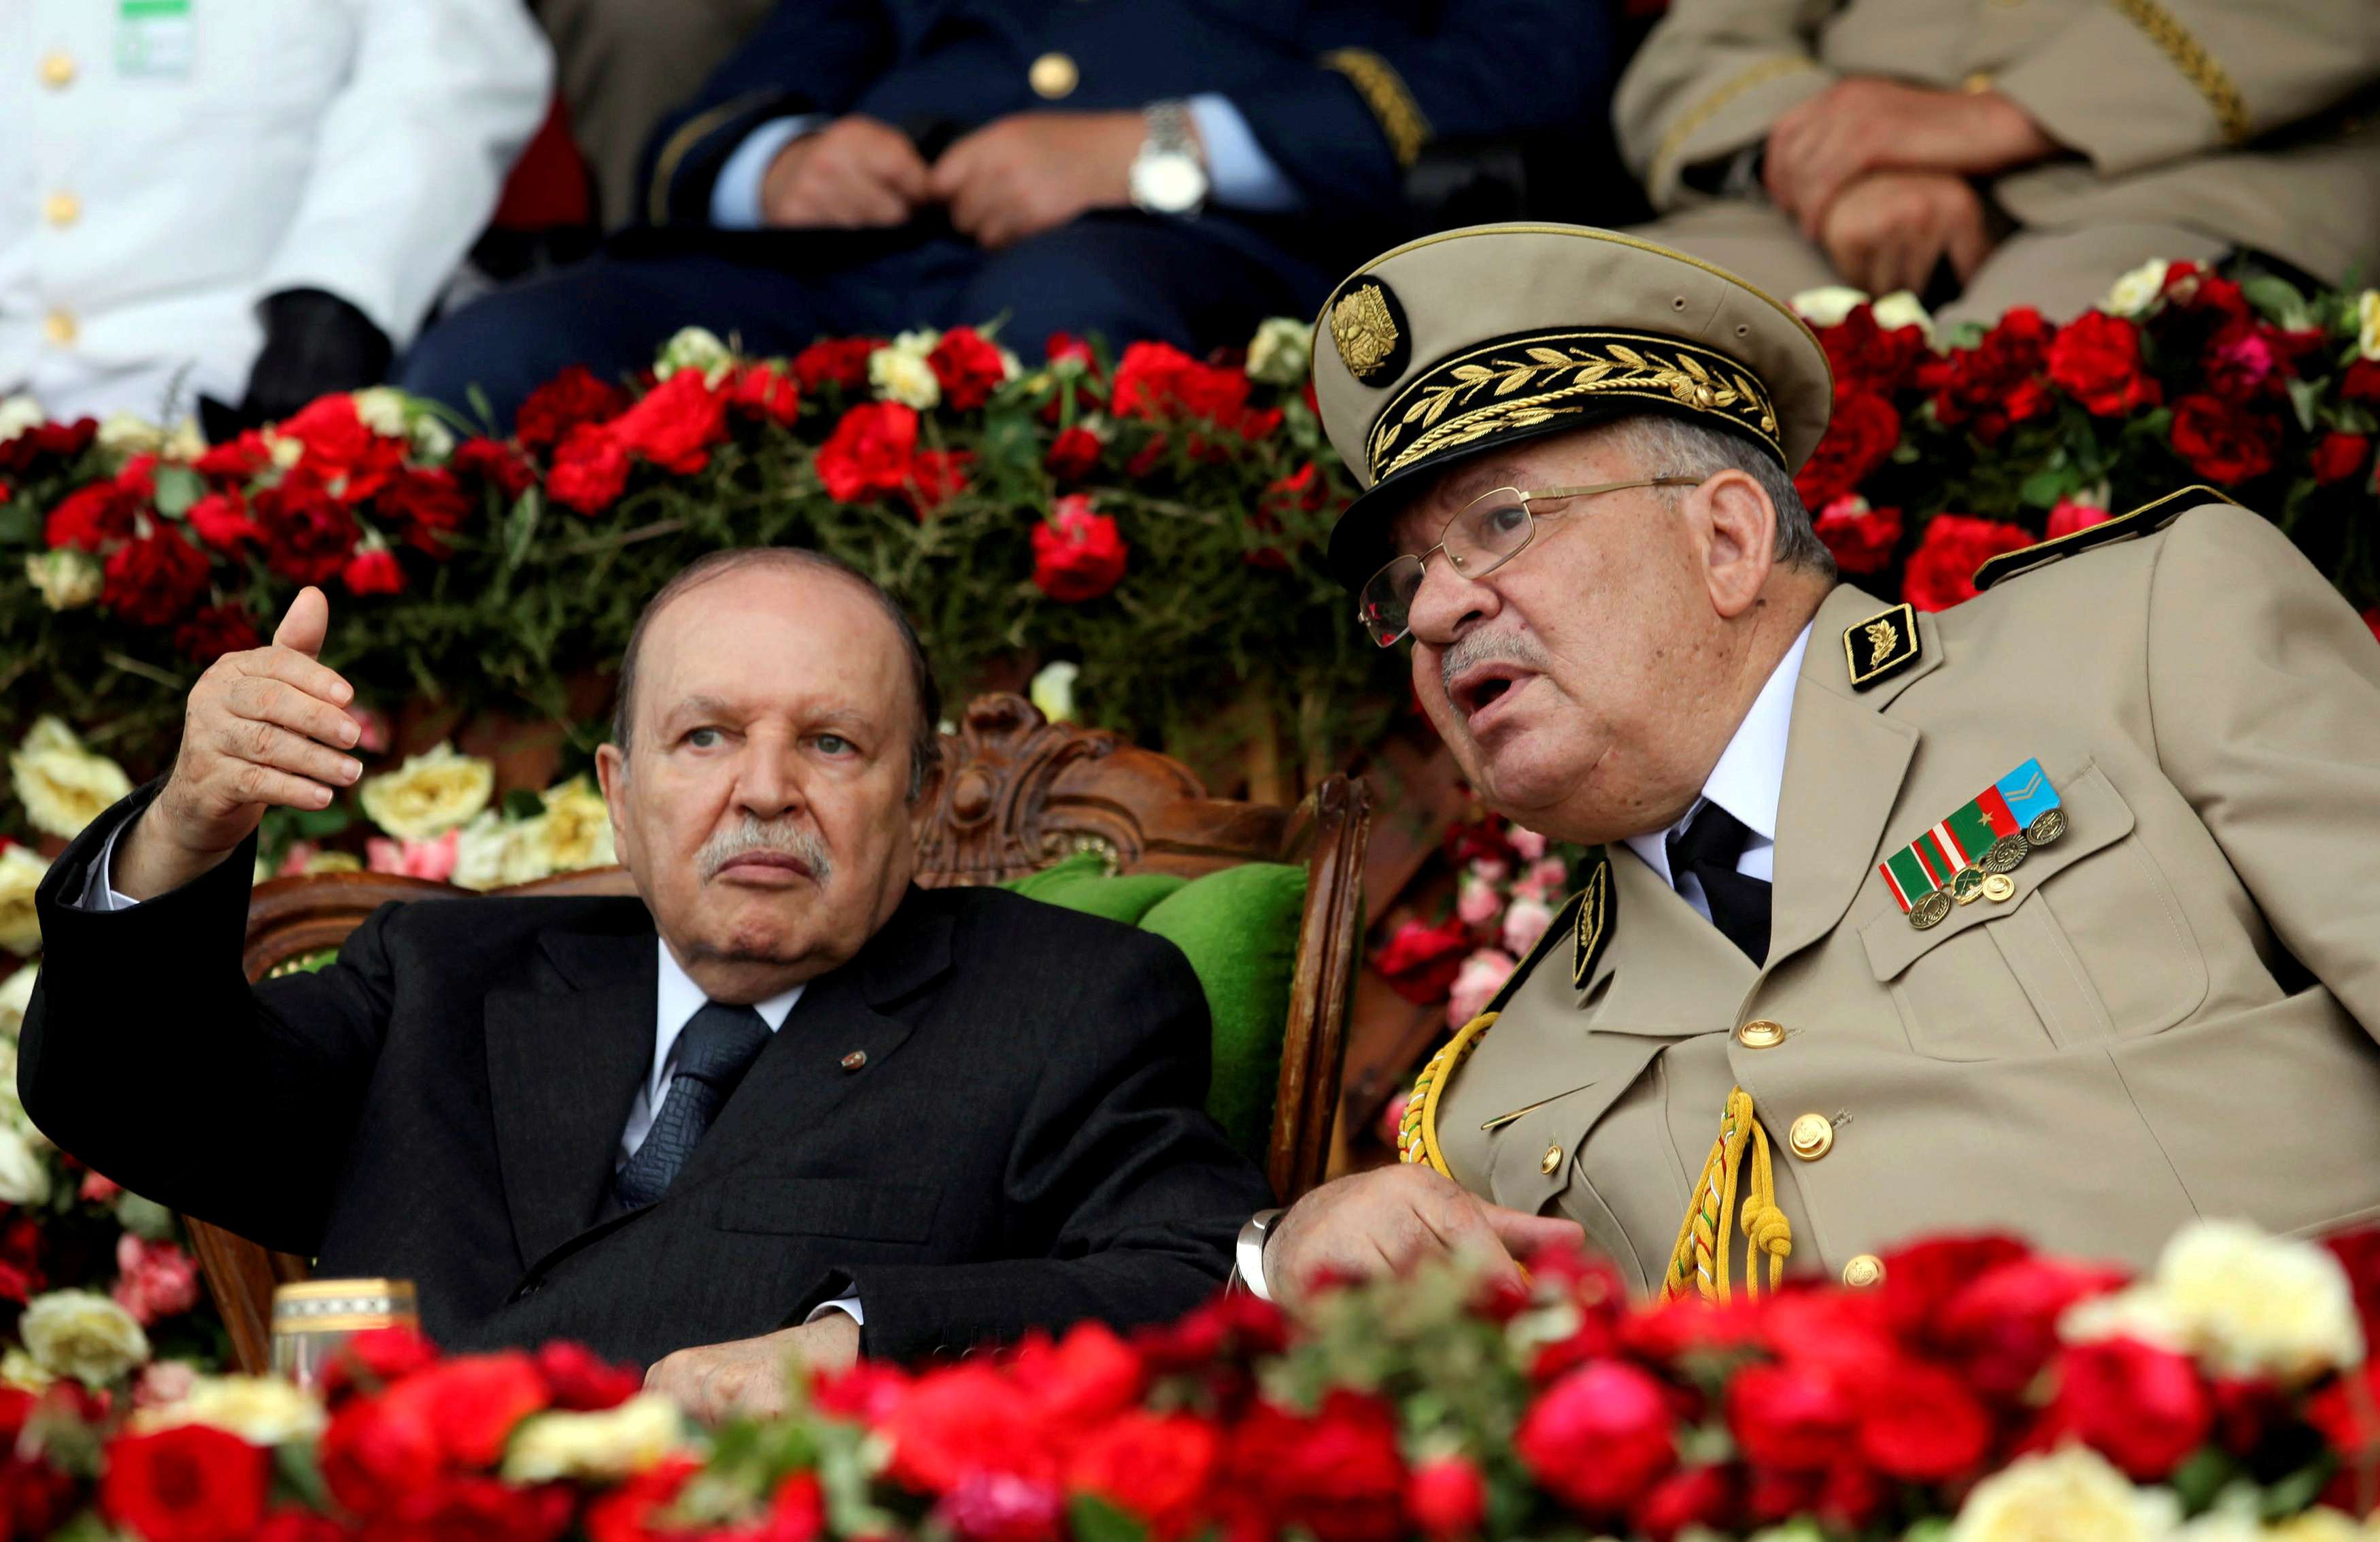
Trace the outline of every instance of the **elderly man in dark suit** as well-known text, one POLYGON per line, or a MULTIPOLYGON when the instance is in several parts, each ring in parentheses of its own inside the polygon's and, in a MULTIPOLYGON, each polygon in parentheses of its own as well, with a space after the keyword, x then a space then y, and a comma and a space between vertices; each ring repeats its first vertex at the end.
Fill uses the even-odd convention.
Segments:
POLYGON ((1485 142, 1592 133, 1605 115, 1613 52, 1604 0, 783 0, 772 18, 654 138, 638 231, 607 257, 469 307, 424 339, 401 371, 407 388, 461 406, 476 383, 505 423, 526 393, 573 361, 610 373, 644 367, 674 329, 700 322, 765 353, 795 350, 823 332, 866 334, 1006 318, 1002 337, 1033 355, 1053 330, 1167 341, 1196 350, 1242 344, 1266 315, 1311 314, 1331 280, 1369 249, 1414 232, 1407 181, 1440 184, 1485 142))
POLYGON ((346 1275, 414 1279, 427 1332, 453 1348, 569 1337, 654 1366, 650 1378, 702 1415, 775 1403, 790 1355, 820 1367, 958 1350, 1090 1317, 1123 1324, 1179 1314, 1221 1284, 1232 1230, 1266 1187, 1202 1111, 1209 1030, 1200 986, 1175 948, 1140 932, 994 891, 914 888, 914 820, 935 780, 937 701, 915 634, 872 583, 813 553, 726 552, 693 565, 650 604, 627 649, 615 735, 597 766, 636 898, 484 899, 385 906, 357 930, 331 968, 249 986, 239 965, 256 826, 267 805, 321 809, 358 775, 346 682, 317 661, 328 605, 304 590, 269 647, 223 659, 195 686, 175 771, 95 822, 55 866, 38 898, 49 951, 23 1032, 18 1082, 27 1111, 64 1148, 138 1191, 346 1275))

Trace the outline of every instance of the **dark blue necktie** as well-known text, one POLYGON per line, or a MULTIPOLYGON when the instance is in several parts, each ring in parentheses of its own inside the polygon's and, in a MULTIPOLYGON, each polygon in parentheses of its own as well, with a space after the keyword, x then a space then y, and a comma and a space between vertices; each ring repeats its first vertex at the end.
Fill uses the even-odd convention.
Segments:
POLYGON ((1748 827, 1715 802, 1706 802, 1682 832, 1670 836, 1666 844, 1673 879, 1690 871, 1701 882, 1715 926, 1756 964, 1764 963, 1769 941, 1772 885, 1767 881, 1742 874, 1735 869, 1751 835, 1748 827))
POLYGON ((674 1074, 661 1109, 642 1144, 613 1179, 614 1199, 622 1210, 657 1202, 664 1195, 733 1091, 772 1036, 765 1022, 754 1007, 709 1002, 684 1026, 674 1048, 674 1074))

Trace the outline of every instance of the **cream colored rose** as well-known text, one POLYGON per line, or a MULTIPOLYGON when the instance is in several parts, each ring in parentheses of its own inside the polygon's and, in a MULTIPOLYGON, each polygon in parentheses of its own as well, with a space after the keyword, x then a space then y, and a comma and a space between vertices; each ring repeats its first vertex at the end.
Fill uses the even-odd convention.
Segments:
POLYGON ((407 434, 407 405, 404 394, 392 387, 375 386, 350 393, 350 399, 360 422, 373 433, 391 438, 405 438, 407 434))
POLYGON ((440 419, 425 412, 414 419, 409 429, 410 450, 416 459, 435 463, 444 462, 452 454, 455 443, 454 435, 440 419))
POLYGON ((2175 1234, 2161 1257, 2154 1283, 2194 1353, 2222 1374, 2245 1377, 2269 1373, 2292 1383, 2362 1361, 2365 1347, 2349 1281, 2335 1255, 2314 1243, 2273 1237, 2244 1222, 2201 1220, 2175 1234))
POLYGON ((1865 292, 1845 285, 1828 285, 1803 291, 1791 297, 1791 308, 1812 327, 1828 327, 1840 324, 1858 305, 1868 302, 1870 297, 1865 292))
POLYGON ((292 468, 305 456, 305 446, 303 442, 295 438, 276 435, 266 430, 262 439, 274 467, 285 470, 292 468))
POLYGON ((99 600, 103 585, 103 567, 96 556, 76 548, 63 547, 25 557, 25 574, 53 613, 87 607, 99 600))
POLYGON ((467 823, 458 831, 455 861, 448 880, 460 887, 476 891, 491 890, 504 882, 503 871, 515 828, 495 809, 488 809, 467 823))
POLYGON ((38 1393, 54 1384, 57 1378, 43 1368, 22 1347, 11 1346, 0 1357, 0 1385, 15 1390, 38 1393))
POLYGON ((2144 315, 2161 298, 2171 264, 2164 259, 2152 259, 2119 277, 2098 309, 2114 315, 2131 318, 2144 315))
POLYGON ((2366 360, 2380 360, 2380 289, 2366 289, 2357 298, 2357 316, 2359 324, 2358 346, 2361 358, 2366 360))
POLYGON ((40 950, 41 935, 35 902, 36 891, 50 864, 23 844, 12 844, 0 851, 0 951, 29 957, 40 950))
POLYGON ((201 1425, 222 1429, 259 1447, 273 1447, 320 1436, 328 1422, 321 1402, 288 1382, 277 1378, 233 1376, 200 1377, 186 1395, 171 1402, 138 1410, 130 1422, 134 1431, 143 1433, 183 1425, 201 1425))
POLYGON ((11 1122, 0 1124, 0 1202, 19 1206, 40 1206, 48 1200, 53 1186, 48 1164, 11 1122))
POLYGON ((63 721, 52 715, 39 718, 11 759, 15 792, 35 829, 70 840, 103 811, 132 791, 128 776, 114 760, 88 750, 63 721))
POLYGON ((144 1331, 128 1312, 105 1294, 81 1290, 61 1290, 34 1297, 23 1311, 18 1331, 28 1352, 42 1369, 59 1377, 72 1377, 94 1387, 117 1379, 147 1360, 151 1349, 144 1331))
POLYGON ((446 742, 427 753, 408 758, 398 770, 364 780, 358 795, 363 813, 384 832, 400 840, 430 840, 473 819, 488 807, 493 789, 493 766, 487 760, 459 754, 446 742))
POLYGON ((137 455, 158 454, 164 447, 165 440, 164 428, 126 409, 118 409, 101 421, 94 441, 111 465, 119 469, 137 455))
POLYGON ((618 1480, 651 1467, 671 1455, 692 1449, 694 1443, 683 1415, 670 1399, 649 1391, 636 1396, 612 1409, 593 1412, 549 1412, 531 1417, 516 1428, 510 1439, 503 1468, 504 1479, 515 1483, 541 1483, 564 1479, 618 1480))
POLYGON ((1929 341, 1933 337, 1935 329, 1933 319, 1913 292, 1903 289, 1883 297, 1873 303, 1872 315, 1879 327, 1889 330, 1915 325, 1929 341))
POLYGON ((1247 349, 1246 372, 1254 380, 1286 387, 1303 384, 1311 368, 1311 333, 1306 323, 1292 317, 1269 317, 1260 323, 1247 349))
POLYGON ((1075 686, 1081 673, 1080 665, 1071 661, 1056 661, 1045 666, 1034 675, 1028 688, 1029 699, 1049 722, 1056 723, 1074 721, 1075 716, 1075 686))
POLYGON ((2353 1518, 2336 1509, 2319 1507, 2266 1526, 2262 1536, 2270 1542, 2367 1542, 2380 1532, 2380 1518, 2372 1524, 2359 1524, 2353 1518))
POLYGON ((940 334, 929 330, 900 333, 892 343, 871 352, 868 361, 869 379, 876 396, 925 411, 936 407, 941 401, 941 387, 928 357, 940 341, 940 334))
POLYGON ((167 431, 161 452, 164 458, 187 464, 196 460, 205 453, 208 447, 207 443, 195 421, 186 416, 167 431))
POLYGON ((537 837, 553 871, 566 871, 610 865, 617 860, 609 807, 591 778, 583 774, 546 791, 544 811, 534 823, 540 827, 537 837))
POLYGON ((1975 1485, 1946 1535, 1943 1542, 2169 1542, 2179 1521, 2178 1500, 2170 1491, 2137 1489, 2106 1460, 2085 1447, 2069 1446, 2048 1454, 2026 1457, 1975 1485))
POLYGON ((0 399, 0 443, 4 443, 48 421, 48 415, 39 402, 30 395, 19 394, 0 399))
POLYGON ((0 983, 0 1038, 11 1043, 18 1038, 38 974, 38 963, 30 963, 23 965, 0 983))
POLYGON ((707 385, 716 385, 735 361, 731 350, 716 334, 698 325, 681 328, 663 345, 654 369, 655 380, 665 380, 681 370, 696 370, 703 374, 707 385))

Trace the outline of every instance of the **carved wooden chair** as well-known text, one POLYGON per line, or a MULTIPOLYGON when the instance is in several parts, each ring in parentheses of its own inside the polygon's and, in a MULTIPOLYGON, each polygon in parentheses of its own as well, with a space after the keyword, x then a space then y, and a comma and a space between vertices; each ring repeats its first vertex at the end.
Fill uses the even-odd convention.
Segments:
MULTIPOLYGON (((1266 1165, 1273 1188, 1287 1202, 1319 1183, 1326 1168, 1343 1061, 1346 1007, 1359 954, 1362 870, 1371 813, 1368 788, 1343 775, 1331 775, 1295 808, 1212 799, 1186 766, 1104 732, 1049 723, 1022 698, 995 693, 973 700, 958 734, 942 738, 945 778, 919 851, 918 883, 928 887, 988 884, 1017 878, 1084 850, 1102 853, 1114 871, 1199 875, 1248 860, 1302 862, 1308 878, 1266 1165)), ((442 882, 374 873, 338 873, 275 880, 258 886, 252 901, 243 963, 251 980, 310 965, 384 902, 466 896, 467 892, 442 882)), ((275 1284, 307 1278, 308 1263, 192 1218, 187 1227, 242 1369, 256 1374, 269 1363, 271 1296, 275 1284)), ((498 892, 547 894, 633 893, 618 868, 555 876, 498 892)))

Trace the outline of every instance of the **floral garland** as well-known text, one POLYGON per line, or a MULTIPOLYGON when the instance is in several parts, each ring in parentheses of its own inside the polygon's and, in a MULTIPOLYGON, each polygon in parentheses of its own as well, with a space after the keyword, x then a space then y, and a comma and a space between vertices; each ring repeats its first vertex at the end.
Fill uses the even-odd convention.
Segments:
POLYGON ((1525 1283, 1447 1269, 1325 1293, 1295 1317, 1239 1293, 1130 1341, 1091 1325, 1001 1354, 912 1370, 870 1363, 793 1391, 786 1415, 699 1432, 636 1376, 567 1345, 446 1359, 402 1330, 359 1335, 331 1365, 318 1397, 276 1381, 150 1373, 132 1387, 133 1358, 110 1321, 61 1309, 34 1325, 65 1374, 42 1392, 0 1392, 0 1512, 10 1537, 129 1536, 149 1542, 316 1542, 459 1536, 543 1542, 576 1534, 596 1542, 1168 1542, 1183 1538, 1343 1542, 1572 1537, 1931 1538, 1943 1542, 2353 1542, 2380 1500, 2380 1232, 2313 1243, 2276 1240, 2238 1223, 2199 1222, 2176 1236, 2150 1278, 2038 1255, 1998 1235, 1928 1240, 1888 1255, 1880 1287, 1805 1286, 1735 1305, 1633 1305, 1608 1265, 1567 1253, 1534 1258, 1525 1283))

